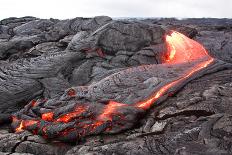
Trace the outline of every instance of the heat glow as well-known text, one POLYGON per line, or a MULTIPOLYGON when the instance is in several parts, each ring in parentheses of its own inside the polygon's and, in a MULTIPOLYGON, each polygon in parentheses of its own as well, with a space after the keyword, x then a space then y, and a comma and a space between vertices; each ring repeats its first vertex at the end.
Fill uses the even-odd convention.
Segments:
POLYGON ((58 122, 68 123, 69 122, 73 119, 79 116, 84 112, 86 111, 86 108, 82 106, 78 107, 72 112, 66 114, 62 116, 55 120, 58 122))
POLYGON ((199 59, 205 56, 209 56, 208 53, 202 45, 195 41, 178 32, 172 31, 171 34, 168 35, 167 34, 165 39, 167 48, 167 54, 165 59, 165 63, 177 64, 178 63, 191 62, 191 61, 199 59))

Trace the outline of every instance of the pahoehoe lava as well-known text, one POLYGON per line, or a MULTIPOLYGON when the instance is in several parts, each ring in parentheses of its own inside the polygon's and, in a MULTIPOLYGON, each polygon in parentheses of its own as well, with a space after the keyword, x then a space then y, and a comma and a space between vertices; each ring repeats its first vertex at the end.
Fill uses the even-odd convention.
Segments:
POLYGON ((92 18, 77 18, 64 20, 54 19, 41 19, 33 17, 9 18, 0 21, 0 154, 36 154, 52 155, 97 154, 133 154, 137 155, 156 154, 232 154, 231 148, 232 126, 232 51, 232 19, 184 19, 180 20, 164 18, 158 19, 115 19, 105 16, 99 16, 92 18))
POLYGON ((98 102, 92 103, 88 102, 84 103, 79 101, 77 92, 82 94, 78 88, 72 88, 67 90, 66 95, 62 95, 62 100, 33 100, 22 110, 12 116, 13 120, 12 126, 16 132, 20 132, 24 130, 28 130, 45 138, 63 141, 75 141, 89 135, 104 133, 116 133, 133 127, 138 118, 142 115, 153 105, 164 100, 168 96, 172 95, 189 81, 205 74, 210 73, 223 68, 227 65, 218 60, 216 60, 209 55, 202 45, 178 32, 170 31, 165 37, 165 41, 167 49, 162 57, 162 64, 150 65, 146 65, 134 68, 130 68, 116 73, 110 76, 108 76, 96 83, 88 86, 83 94, 87 96, 90 94, 99 98, 104 97, 104 89, 110 90, 114 85, 110 84, 105 88, 104 84, 108 81, 120 81, 114 84, 120 85, 125 84, 119 80, 127 80, 139 79, 141 75, 146 74, 148 70, 150 74, 145 76, 145 78, 141 81, 145 81, 150 78, 166 78, 162 80, 154 87, 145 94, 143 100, 133 101, 133 103, 126 103, 120 102, 122 99, 109 100, 104 103, 98 102))

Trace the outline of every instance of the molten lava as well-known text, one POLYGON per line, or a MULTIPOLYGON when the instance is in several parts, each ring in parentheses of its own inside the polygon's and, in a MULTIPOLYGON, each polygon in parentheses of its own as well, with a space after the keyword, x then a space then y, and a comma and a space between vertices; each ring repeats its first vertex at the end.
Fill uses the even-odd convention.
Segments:
MULTIPOLYGON (((66 124, 73 121, 76 126, 64 129, 60 131, 56 134, 59 136, 74 134, 78 137, 84 136, 93 133, 97 133, 102 130, 106 131, 111 130, 111 126, 113 121, 114 121, 113 117, 118 115, 122 122, 123 117, 121 115, 118 111, 119 108, 122 108, 127 106, 131 106, 140 110, 146 110, 150 108, 157 100, 166 95, 169 96, 168 92, 172 87, 176 86, 185 80, 189 78, 194 74, 198 72, 212 63, 213 63, 214 59, 209 56, 207 52, 202 45, 178 32, 173 31, 168 36, 167 34, 165 40, 167 49, 165 59, 163 65, 167 65, 186 64, 190 63, 195 62, 196 65, 185 71, 184 75, 177 79, 161 87, 148 98, 143 101, 129 105, 113 101, 109 101, 107 105, 100 111, 96 115, 92 115, 89 111, 87 106, 79 106, 75 108, 71 111, 67 112, 56 118, 54 112, 43 113, 38 120, 21 120, 16 117, 13 117, 13 123, 19 124, 15 129, 16 133, 22 131, 33 125, 38 125, 42 124, 43 137, 47 137, 48 126, 45 126, 51 122, 55 124, 55 125, 66 124), (87 116, 81 116, 88 112, 89 112, 90 117, 88 121, 85 120, 87 116), (106 126, 106 122, 107 122, 111 121, 111 125, 106 126), (101 130, 98 129, 101 128, 101 130)), ((71 88, 68 92, 68 96, 75 97, 76 93, 74 89, 71 88)), ((33 100, 31 103, 32 107, 37 106, 37 102, 33 100)), ((33 129, 32 132, 37 134, 36 129, 33 129)), ((103 53, 99 50, 100 55, 103 53)))
POLYGON ((53 112, 50 112, 42 114, 42 119, 46 121, 52 121, 54 116, 54 113, 53 112))
POLYGON ((112 120, 112 116, 118 107, 127 106, 124 104, 113 101, 109 101, 109 103, 107 105, 104 109, 101 115, 99 115, 98 119, 101 120, 112 120))
POLYGON ((206 67, 213 62, 213 60, 215 59, 211 58, 210 59, 206 61, 201 63, 198 65, 191 71, 187 74, 181 78, 166 85, 161 88, 160 89, 160 90, 153 95, 148 99, 142 102, 137 103, 137 107, 139 107, 145 109, 145 110, 150 108, 151 105, 163 95, 164 95, 166 91, 170 88, 174 86, 183 80, 187 79, 188 78, 196 72, 201 70, 202 69, 206 67))
POLYGON ((19 125, 15 130, 16 133, 21 132, 26 128, 36 124, 40 121, 32 120, 22 120, 19 125))
POLYGON ((149 109, 151 105, 163 95, 164 95, 166 91, 180 82, 188 78, 196 72, 197 72, 206 67, 213 62, 214 59, 211 57, 209 55, 203 46, 197 42, 189 38, 178 32, 172 31, 170 35, 166 35, 166 39, 165 37, 167 49, 167 54, 165 62, 166 63, 174 64, 191 62, 197 60, 205 58, 206 60, 197 65, 190 71, 187 74, 180 78, 160 88, 160 90, 156 92, 150 97, 147 100, 137 103, 136 106, 145 109, 149 109))
POLYGON ((206 56, 209 56, 207 52, 203 46, 197 42, 189 38, 178 32, 172 31, 170 35, 167 35, 165 39, 166 41, 167 50, 167 54, 166 58, 165 63, 170 63, 174 64, 178 63, 191 62, 191 61, 199 59, 206 56))
POLYGON ((58 122, 68 123, 69 122, 73 119, 79 116, 84 112, 86 111, 86 107, 81 106, 79 107, 78 107, 72 112, 66 114, 62 116, 55 120, 58 122))

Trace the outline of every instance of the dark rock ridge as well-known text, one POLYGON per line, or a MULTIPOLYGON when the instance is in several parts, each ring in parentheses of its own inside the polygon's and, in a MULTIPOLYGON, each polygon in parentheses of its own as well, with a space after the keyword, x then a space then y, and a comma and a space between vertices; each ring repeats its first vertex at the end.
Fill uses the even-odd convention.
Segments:
MULTIPOLYGON (((0 154, 46 154, 50 155, 57 154, 231 154, 231 140, 232 131, 231 127, 232 79, 232 71, 231 67, 232 57, 232 19, 192 19, 178 20, 174 19, 114 20, 105 16, 91 18, 77 18, 68 20, 46 19, 40 19, 32 17, 10 18, 0 21, 0 124, 0 154), (203 44, 209 52, 216 60, 214 64, 185 82, 174 90, 179 91, 174 95, 169 95, 166 101, 154 106, 146 111, 132 107, 122 108, 120 112, 127 115, 126 119, 122 121, 118 117, 114 118, 118 124, 111 130, 105 130, 108 126, 107 122, 84 139, 80 139, 71 143, 62 143, 55 140, 62 140, 62 136, 54 136, 57 129, 61 131, 74 124, 57 124, 61 126, 51 125, 50 132, 45 135, 51 139, 49 141, 28 131, 13 133, 9 124, 12 113, 21 118, 37 117, 46 112, 54 110, 57 116, 62 116, 63 112, 77 106, 87 106, 89 111, 95 116, 106 106, 106 102, 110 99, 128 104, 139 101, 149 96, 160 82, 166 83, 182 75, 187 66, 169 66, 168 71, 160 65, 165 53, 164 36, 170 29, 178 31, 203 44), (112 79, 120 81, 114 81, 112 86, 105 86, 112 79), (33 104, 37 105, 28 113, 27 109, 33 104), (71 96, 73 90, 76 96, 71 96)), ((91 118, 88 112, 81 117, 91 118)))

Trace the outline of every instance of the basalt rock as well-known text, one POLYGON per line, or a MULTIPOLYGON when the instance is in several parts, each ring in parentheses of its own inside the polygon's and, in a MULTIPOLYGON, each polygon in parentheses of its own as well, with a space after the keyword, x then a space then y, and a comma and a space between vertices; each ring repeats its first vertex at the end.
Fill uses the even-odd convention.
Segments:
POLYGON ((54 19, 42 19, 28 18, 24 18, 14 19, 16 18, 1 20, 1 35, 4 40, 0 40, 0 59, 6 59, 13 55, 17 55, 19 57, 25 52, 26 52, 31 48, 39 44, 46 42, 55 42, 60 40, 69 35, 75 34, 80 31, 93 31, 111 21, 111 18, 103 16, 92 18, 77 18, 69 20, 62 20, 62 21, 54 19), (16 25, 13 26, 9 26, 12 22, 16 25))

